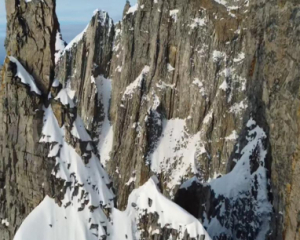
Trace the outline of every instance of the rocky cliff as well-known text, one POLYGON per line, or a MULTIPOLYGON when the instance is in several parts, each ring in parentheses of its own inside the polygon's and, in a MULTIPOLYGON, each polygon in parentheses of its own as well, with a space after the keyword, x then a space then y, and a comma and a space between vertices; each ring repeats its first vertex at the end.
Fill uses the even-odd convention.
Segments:
POLYGON ((21 64, 23 64, 33 76, 36 80, 38 86, 45 95, 48 91, 54 76, 55 57, 52 53, 56 51, 56 40, 59 33, 59 25, 55 11, 56 2, 51 0, 39 1, 5 0, 7 17, 6 48, 7 54, 13 56, 20 58, 21 64))
POLYGON ((124 206, 128 195, 122 186, 134 177, 135 181, 128 184, 128 191, 141 184, 153 173, 158 174, 165 194, 171 197, 177 193, 178 202, 190 210, 196 216, 202 219, 211 237, 218 239, 299 239, 298 222, 297 179, 297 149, 299 93, 297 59, 297 50, 293 50, 299 43, 297 36, 299 5, 293 1, 139 1, 138 5, 125 10, 119 39, 115 44, 116 54, 114 54, 111 66, 112 91, 111 118, 114 124, 114 142, 110 160, 107 167, 118 190, 118 202, 120 207, 124 206), (196 201, 187 202, 184 190, 177 191, 179 185, 193 175, 199 187, 195 189, 196 201))
POLYGON ((28 3, 24 1, 6 1, 7 23, 7 37, 6 42, 7 56, 1 73, 0 136, 0 150, 1 154, 0 167, 0 223, 0 239, 12 239, 25 217, 36 207, 46 194, 53 196, 58 187, 50 175, 55 162, 46 160, 47 152, 44 146, 38 144, 41 133, 43 122, 42 104, 45 100, 40 96, 46 95, 54 75, 54 63, 55 41, 56 34, 59 28, 55 13, 55 3, 51 1, 46 1, 42 4, 36 1, 28 3))
POLYGON ((61 53, 62 57, 60 58, 59 63, 56 68, 56 77, 61 81, 64 86, 67 86, 74 90, 75 98, 78 104, 78 113, 82 116, 86 127, 90 133, 93 139, 97 139, 99 142, 100 126, 104 119, 103 108, 103 101, 100 101, 102 88, 99 84, 101 84, 96 77, 101 76, 106 79, 109 75, 110 63, 112 55, 112 51, 114 36, 114 24, 112 20, 106 12, 95 10, 94 15, 91 21, 83 31, 72 41, 71 41, 61 53))
POLYGON ((8 19, 8 37, 17 41, 6 41, 8 57, 2 71, 1 137, 0 200, 1 228, 3 239, 11 239, 25 216, 42 201, 24 222, 15 239, 22 239, 27 236, 38 240, 40 232, 32 233, 32 224, 40 222, 47 239, 60 238, 68 239, 72 236, 121 239, 207 239, 228 240, 300 239, 299 224, 299 178, 298 145, 299 125, 299 70, 298 65, 300 4, 292 0, 226 0, 186 0, 182 1, 164 0, 139 0, 137 5, 126 4, 121 22, 114 24, 107 13, 97 10, 84 31, 65 47, 55 15, 55 1, 6 2, 8 19), (45 39, 43 47, 33 48, 32 43, 39 34, 45 39), (29 58, 28 49, 36 49, 36 58, 29 58), (53 212, 58 212, 51 221, 42 220, 53 212), (112 181, 114 194, 111 183, 102 166, 106 169, 112 181), (81 220, 75 223, 68 219, 76 217, 81 220), (20 70, 26 71, 29 76, 21 75, 20 70), (207 231, 203 230, 200 221, 207 231))

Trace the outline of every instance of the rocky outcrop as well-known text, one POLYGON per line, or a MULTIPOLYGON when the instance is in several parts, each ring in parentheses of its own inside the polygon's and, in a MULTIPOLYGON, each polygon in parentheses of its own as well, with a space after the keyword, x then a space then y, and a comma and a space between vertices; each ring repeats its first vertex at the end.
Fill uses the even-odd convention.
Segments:
POLYGON ((60 184, 50 175, 55 163, 46 158, 48 153, 47 148, 39 143, 43 124, 43 105, 45 98, 41 95, 46 94, 54 75, 54 64, 55 38, 58 25, 55 13, 55 1, 35 1, 27 2, 23 1, 6 1, 7 19, 7 38, 6 42, 7 54, 14 58, 6 58, 1 74, 1 88, 0 93, 1 97, 0 112, 0 225, 0 239, 12 239, 16 231, 24 219, 40 202, 48 194, 53 197, 60 184), (31 73, 29 75, 25 68, 31 73))
POLYGON ((245 46, 238 40, 240 37, 237 18, 229 15, 225 7, 212 1, 192 1, 188 3, 139 1, 136 13, 131 7, 125 14, 122 23, 120 43, 112 61, 111 75, 113 86, 111 117, 114 123, 114 146, 112 154, 113 158, 109 170, 114 179, 116 185, 121 182, 122 193, 119 197, 120 207, 126 203, 127 195, 122 186, 135 172, 136 180, 127 190, 144 183, 152 172, 158 173, 163 184, 164 193, 170 196, 174 196, 177 186, 181 184, 183 179, 187 179, 197 173, 201 179, 207 180, 216 173, 225 173, 227 160, 233 150, 234 142, 242 127, 242 117, 248 104, 246 96, 246 82, 244 78, 247 73, 245 58, 243 54, 245 46), (175 151, 170 156, 160 143, 169 142, 169 137, 162 137, 175 131, 179 137, 170 145, 168 151, 175 151), (149 70, 144 76, 141 86, 134 89, 129 89, 141 73, 145 66, 149 66, 149 70), (185 148, 193 146, 194 150, 188 157, 185 148), (121 180, 115 170, 117 165, 120 169, 121 180), (224 22, 216 21, 224 18, 224 22), (176 118, 183 120, 175 122, 176 118), (231 44, 225 44, 234 40, 231 44), (133 128, 134 123, 137 127, 133 128))
POLYGON ((38 86, 46 96, 54 76, 54 71, 55 61, 54 57, 57 34, 59 34, 59 24, 55 12, 56 2, 52 0, 38 1, 14 0, 6 0, 7 26, 6 39, 5 44, 8 57, 9 56, 13 56, 19 59, 21 63, 36 80, 38 86))
MULTIPOLYGON (((100 213, 102 224, 82 222, 98 237, 157 239, 191 239, 193 235, 182 232, 165 222, 165 197, 143 186, 151 185, 155 189, 159 187, 164 195, 184 208, 202 222, 212 239, 223 240, 299 239, 299 181, 298 142, 299 77, 298 60, 299 4, 295 1, 235 0, 219 1, 209 0, 159 1, 140 0, 136 6, 125 5, 122 22, 114 25, 106 13, 97 10, 87 28, 63 50, 53 46, 53 35, 57 38, 56 15, 45 14, 46 21, 40 25, 26 14, 35 12, 39 19, 41 10, 50 13, 56 7, 53 2, 34 1, 29 4, 22 0, 18 6, 7 2, 8 24, 8 36, 20 41, 7 43, 7 50, 18 59, 20 63, 11 58, 6 60, 3 72, 1 142, 2 159, 0 169, 0 218, 3 223, 0 230, 5 240, 10 238, 22 220, 45 195, 56 196, 56 201, 67 209, 77 208, 95 220, 100 213), (91 170, 90 161, 94 162, 101 173, 106 176, 98 162, 99 155, 113 181, 117 205, 125 214, 113 208, 110 181, 107 177, 100 189, 111 197, 103 196, 90 199, 107 200, 110 204, 95 206, 86 200, 91 191, 80 177, 82 172, 70 173, 70 167, 59 168, 70 161, 64 159, 66 153, 76 151, 76 159, 86 163, 88 173, 97 174, 91 170), (18 64, 22 64, 36 80, 37 86, 44 94, 50 89, 51 112, 48 102, 31 83, 20 78, 18 64), (39 33, 48 40, 40 55, 38 50, 35 58, 29 58, 26 53, 39 33), (49 111, 54 120, 58 135, 44 132, 42 115, 49 111), (110 216, 116 223, 125 222, 131 223, 125 228, 110 231, 110 216), (36 144, 42 135, 48 147, 42 149, 36 144), (33 191, 28 196, 22 184, 33 185, 33 191), (39 172, 28 163, 33 158, 40 168, 39 172), (56 80, 52 82, 54 61, 57 60, 56 71, 56 80), (55 189, 60 185, 62 180, 64 188, 60 196, 55 189), (46 161, 49 148, 57 154, 46 161), (37 192, 41 181, 45 181, 44 192, 37 192), (157 175, 159 180, 154 183, 148 179, 153 175, 157 175), (52 24, 48 33, 43 27, 48 25, 48 19, 52 24), (54 166, 56 179, 50 174, 54 166), (62 198, 70 193, 74 199, 62 198), (109 234, 118 232, 122 235, 115 236, 109 234), (88 206, 92 209, 91 213, 86 212, 88 206), (68 179, 68 174, 76 177, 68 179), (80 198, 79 189, 83 192, 80 198), (19 119, 26 120, 24 124, 19 119)), ((42 206, 49 204, 56 209, 56 205, 45 199, 42 206)), ((46 210, 40 206, 38 210, 42 217, 46 210)))
MULTIPOLYGON (((159 193, 155 178, 134 194, 127 211, 123 212, 113 208, 115 196, 112 191, 112 185, 97 156, 97 150, 78 113, 80 113, 72 99, 77 100, 79 106, 84 110, 81 99, 83 95, 76 93, 81 92, 82 87, 76 84, 77 79, 87 85, 92 85, 92 88, 84 88, 84 96, 94 89, 95 107, 102 103, 101 111, 108 113, 108 102, 103 103, 103 99, 109 100, 110 96, 101 89, 105 84, 109 84, 109 80, 105 78, 105 69, 102 64, 111 53, 113 30, 111 21, 105 13, 96 12, 92 22, 87 29, 80 37, 80 43, 88 50, 80 57, 87 56, 92 42, 99 51, 92 51, 91 58, 82 59, 83 68, 82 75, 89 74, 88 78, 70 79, 61 83, 57 79, 53 80, 47 99, 41 92, 34 77, 30 75, 18 59, 12 56, 7 57, 3 72, 4 88, 4 102, 1 111, 4 117, 3 124, 3 142, 8 144, 2 148, 3 152, 1 179, 1 214, 3 213, 1 232, 4 240, 11 239, 13 235, 15 240, 20 240, 25 238, 36 239, 71 239, 75 238, 82 239, 134 239, 140 235, 146 239, 156 238, 161 235, 166 239, 172 236, 175 239, 209 239, 208 235, 198 220, 159 193), (101 34, 100 43, 108 36, 107 51, 103 53, 103 46, 96 46, 94 33, 101 34), (165 211, 166 206, 179 213, 176 220, 171 218, 172 211, 165 211), (26 187, 32 184, 33 191, 25 192, 24 183, 26 187), (43 189, 39 194, 35 193, 36 184, 43 189), (21 124, 20 118, 26 120, 24 130, 21 124), (94 65, 99 59, 99 67, 94 65), (146 227, 155 228, 144 231, 146 227), (25 212, 18 212, 20 207, 25 212), (150 194, 151 199, 144 194, 150 194), (159 208, 164 210, 158 213, 159 208), (24 148, 20 149, 22 142, 24 148), (35 158, 29 159, 34 154, 35 158)), ((80 48, 78 43, 70 45, 73 51, 64 62, 68 63, 80 48)), ((67 67, 58 70, 58 74, 67 74, 73 70, 67 67)), ((55 50, 55 54, 62 54, 61 63, 68 49, 68 45, 63 52, 55 50)), ((75 66, 80 63, 75 61, 75 66)), ((104 120, 109 120, 105 115, 104 120)), ((102 123, 101 130, 105 127, 102 123)))
MULTIPOLYGON (((298 28, 298 5, 293 1, 228 1, 219 3, 212 1, 167 2, 140 1, 136 8, 128 8, 123 18, 118 50, 112 61, 111 75, 113 86, 111 117, 114 123, 114 146, 108 168, 119 191, 119 205, 121 209, 128 198, 123 186, 133 174, 136 180, 128 188, 142 184, 152 171, 159 174, 166 196, 176 191, 176 185, 180 185, 181 178, 185 179, 194 174, 204 183, 210 178, 228 173, 236 168, 236 162, 242 157, 238 154, 246 145, 248 119, 253 118, 266 134, 263 147, 267 153, 264 159, 255 160, 263 167, 266 180, 264 186, 264 201, 273 203, 275 213, 271 222, 272 228, 263 236, 272 235, 271 239, 298 239, 298 202, 295 198, 299 189, 297 185, 297 151, 298 139, 297 110, 299 105, 298 96, 298 74, 296 52, 292 49, 299 44, 296 35, 298 28), (182 150, 194 151, 191 144, 200 131, 199 151, 193 152, 192 159, 196 166, 192 170, 181 166, 181 161, 188 161, 188 152, 182 150), (184 119, 184 134, 177 135, 180 124, 173 121, 174 118, 184 119), (152 164, 157 158, 161 158, 161 167, 152 164), (173 151, 179 154, 166 155, 166 151, 173 151), (177 139, 174 144, 167 145, 173 138, 177 139), (139 85, 132 84, 141 76, 139 85), (273 187, 271 198, 269 181, 273 187), (179 176, 174 183, 174 177, 179 173, 179 176), (149 66, 147 72, 142 70, 149 66), (165 125, 159 126, 165 120, 165 125), (192 139, 187 141, 180 138, 192 139)), ((238 209, 238 216, 251 215, 263 219, 251 205, 256 201, 256 194, 247 190, 251 200, 247 203, 240 199, 242 208, 226 204, 227 215, 238 209), (245 212, 248 207, 252 209, 249 213, 245 212)), ((235 232, 233 239, 252 239, 261 237, 260 229, 267 230, 267 226, 256 223, 254 228, 241 227, 245 233, 235 232)), ((220 199, 214 202, 213 197, 203 190, 207 198, 206 210, 213 209, 220 203, 220 199)), ((203 216, 205 210, 200 208, 196 216, 203 216)), ((228 229, 228 222, 220 221, 223 228, 228 229)), ((251 176, 255 176, 257 168, 250 170, 251 176)), ((252 154, 259 154, 259 150, 254 147, 252 154)), ((212 229, 209 233, 214 234, 217 229, 212 229)), ((270 219, 270 215, 266 214, 266 219, 270 219)))
POLYGON ((299 115, 298 111, 299 107, 299 70, 297 57, 299 53, 299 39, 297 35, 300 29, 299 20, 300 9, 298 3, 294 1, 286 1, 272 2, 266 2, 264 13, 270 11, 268 15, 264 17, 262 28, 263 28, 262 56, 263 60, 262 68, 260 70, 257 79, 262 79, 263 92, 262 93, 262 100, 266 107, 266 119, 269 125, 270 151, 272 157, 271 174, 271 182, 273 195, 274 199, 273 203, 275 210, 273 231, 270 239, 300 239, 299 224, 299 213, 300 207, 298 198, 300 189, 299 182, 299 163, 298 159, 299 133, 299 115))
POLYGON ((114 36, 114 25, 112 20, 107 13, 99 10, 96 10, 92 19, 84 31, 80 34, 71 42, 66 47, 61 54, 62 56, 57 64, 56 73, 56 77, 61 81, 64 86, 67 86, 73 90, 78 104, 78 114, 82 116, 86 127, 95 141, 98 142, 101 129, 101 123, 103 122, 106 114, 101 100, 101 82, 98 77, 101 76, 105 78, 109 76, 110 63, 112 54, 112 48, 114 36))
POLYGON ((277 2, 253 1, 191 1, 175 2, 174 1, 141 1, 135 6, 126 5, 122 22, 117 24, 110 73, 112 81, 112 93, 110 117, 114 130, 113 146, 107 168, 112 177, 117 191, 118 205, 121 209, 125 207, 130 192, 147 181, 152 173, 158 174, 164 194, 170 197, 174 197, 180 185, 188 178, 194 176, 206 186, 196 191, 206 205, 193 210, 195 216, 208 220, 207 227, 211 224, 215 216, 218 220, 219 229, 224 227, 226 234, 212 229, 210 233, 218 237, 240 239, 252 239, 271 234, 276 239, 297 234, 297 203, 286 196, 296 197, 298 189, 295 183, 297 168, 295 153, 297 142, 297 123, 298 96, 296 58, 290 52, 298 43, 296 38, 298 5, 292 1, 277 2), (262 142, 252 148, 248 160, 251 167, 245 169, 249 177, 249 187, 254 176, 263 174, 264 181, 243 190, 247 197, 238 199, 239 203, 231 201, 225 197, 215 197, 218 193, 205 183, 211 179, 230 173, 236 168, 236 162, 242 162, 243 150, 247 145, 250 119, 267 135, 262 142), (223 199, 226 203, 226 214, 238 215, 234 221, 223 221, 218 210, 212 211, 223 199), (263 190, 264 202, 269 206, 261 216, 257 208, 257 198, 258 184, 263 190), (248 221, 250 226, 238 226, 240 221, 246 221, 242 216, 253 216, 248 221), (283 121, 288 121, 290 126, 294 126, 292 132, 282 125, 283 121), (287 109, 284 98, 294 102, 287 109), (270 221, 272 211, 269 207, 272 201, 275 213, 270 221), (294 172, 292 176, 285 176, 284 172, 294 172), (288 73, 285 66, 291 66, 292 70, 288 73), (289 158, 291 162, 284 162, 278 158, 283 159, 289 158), (273 81, 273 72, 278 73, 273 81))
POLYGON ((14 234, 26 216, 36 207, 46 194, 53 196, 56 188, 51 176, 51 170, 54 166, 54 162, 47 159, 47 148, 39 144, 43 122, 42 100, 40 96, 30 90, 28 86, 20 82, 20 78, 16 75, 18 70, 16 63, 10 62, 7 57, 2 73, 1 105, 0 108, 1 113, 0 132, 0 149, 1 154, 0 163, 0 177, 1 181, 0 188, 0 220, 5 223, 0 226, 0 231, 1 239, 12 239, 14 234))

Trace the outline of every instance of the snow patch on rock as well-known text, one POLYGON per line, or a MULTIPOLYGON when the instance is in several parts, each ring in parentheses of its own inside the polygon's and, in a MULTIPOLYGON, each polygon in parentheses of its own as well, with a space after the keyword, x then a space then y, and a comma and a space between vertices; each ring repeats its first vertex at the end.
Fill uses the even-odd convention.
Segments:
POLYGON ((130 84, 127 86, 123 94, 122 100, 124 100, 128 98, 131 99, 136 89, 141 88, 142 86, 143 81, 145 78, 146 74, 148 74, 150 70, 150 68, 149 66, 145 66, 138 77, 130 84))
POLYGON ((163 174, 168 180, 167 187, 171 194, 175 187, 182 184, 182 179, 187 178, 188 173, 192 173, 196 174, 198 172, 196 164, 197 158, 198 157, 206 152, 204 145, 201 140, 200 132, 194 135, 189 134, 187 130, 186 124, 186 120, 182 119, 172 119, 170 120, 163 120, 163 130, 162 135, 157 144, 157 146, 153 153, 150 156, 151 170, 158 174, 163 174))
POLYGON ((172 19, 173 19, 176 24, 177 21, 178 16, 177 18, 177 16, 179 12, 179 10, 177 9, 172 9, 174 10, 170 10, 169 14, 172 19))
POLYGON ((111 96, 112 87, 111 80, 104 77, 105 76, 99 75, 95 80, 97 91, 98 101, 102 103, 104 115, 104 119, 100 127, 99 128, 99 135, 98 152, 100 153, 100 157, 101 163, 105 166, 107 161, 110 159, 110 153, 112 149, 113 141, 113 127, 109 119, 109 115, 111 96))
POLYGON ((225 140, 228 141, 234 141, 238 138, 238 134, 237 134, 236 130, 233 130, 231 134, 229 136, 225 137, 225 140))
POLYGON ((65 49, 66 45, 65 41, 63 41, 62 36, 62 35, 58 30, 56 35, 55 52, 55 63, 56 65, 59 60, 62 54, 64 49, 65 49))
POLYGON ((138 9, 138 3, 136 3, 136 4, 130 7, 126 13, 127 14, 134 14, 138 9))
POLYGON ((8 57, 10 61, 16 64, 17 68, 17 72, 15 76, 18 76, 16 77, 20 78, 21 82, 26 85, 29 86, 31 92, 35 92, 37 95, 41 95, 41 93, 37 86, 36 85, 34 78, 28 73, 22 65, 15 57, 10 56, 8 57))
POLYGON ((56 96, 55 100, 56 100, 60 101, 63 105, 68 106, 71 108, 74 108, 75 106, 75 105, 73 101, 69 95, 69 93, 68 89, 61 89, 57 96, 56 96))
POLYGON ((79 34, 66 46, 61 55, 64 55, 66 51, 70 51, 73 47, 74 46, 76 46, 83 38, 89 26, 89 24, 88 24, 83 31, 79 34))
POLYGON ((269 201, 268 182, 267 170, 265 166, 266 162, 267 151, 264 143, 267 137, 263 129, 251 118, 247 124, 247 135, 246 137, 247 143, 240 152, 241 156, 231 172, 219 178, 213 180, 206 184, 214 191, 215 198, 219 200, 219 205, 215 207, 216 216, 212 217, 204 216, 205 219, 204 224, 212 238, 223 235, 232 236, 235 234, 231 231, 238 231, 241 229, 247 232, 248 236, 253 237, 250 239, 265 239, 267 233, 268 233, 270 217, 272 213, 272 206, 269 201), (243 222, 239 222, 245 217, 237 215, 241 212, 252 217, 243 222), (232 230, 231 226, 234 226, 232 230))

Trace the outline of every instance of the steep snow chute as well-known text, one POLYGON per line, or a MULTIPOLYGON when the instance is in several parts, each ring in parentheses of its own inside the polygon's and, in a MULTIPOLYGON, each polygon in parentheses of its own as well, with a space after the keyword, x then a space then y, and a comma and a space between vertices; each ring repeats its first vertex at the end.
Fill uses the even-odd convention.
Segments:
POLYGON ((74 103, 66 94, 66 90, 63 88, 56 99, 50 98, 50 105, 44 108, 44 123, 40 142, 50 147, 48 157, 56 161, 55 167, 52 171, 53 176, 65 183, 61 191, 63 198, 52 199, 48 196, 32 211, 22 224, 15 236, 15 240, 45 240, 62 239, 66 240, 81 239, 106 239, 117 240, 126 239, 133 240, 147 232, 151 235, 156 234, 168 234, 176 239, 183 239, 187 236, 197 239, 204 235, 206 240, 210 239, 199 221, 177 205, 162 195, 158 190, 157 180, 154 176, 143 186, 136 190, 130 195, 128 207, 123 213, 114 208, 114 200, 115 196, 110 188, 111 182, 100 161, 93 151, 91 138, 85 129, 82 120, 71 107, 74 103), (154 216, 158 216, 155 223, 156 229, 147 229, 141 228, 143 219, 154 216), (56 116, 60 114, 52 109, 52 104, 60 104, 64 109, 64 118, 62 126, 58 123, 56 116), (75 145, 80 142, 80 149, 75 145))

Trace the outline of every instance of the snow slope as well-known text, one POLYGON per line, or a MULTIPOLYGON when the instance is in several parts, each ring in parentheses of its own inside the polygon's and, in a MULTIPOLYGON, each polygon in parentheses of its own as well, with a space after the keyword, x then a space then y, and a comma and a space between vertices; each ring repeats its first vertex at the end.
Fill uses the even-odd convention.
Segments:
MULTIPOLYGON (((111 181, 96 155, 92 140, 84 127, 81 117, 76 114, 76 105, 70 96, 69 89, 62 89, 56 98, 49 95, 49 106, 44 106, 44 115, 42 133, 40 143, 49 149, 48 158, 55 160, 55 166, 51 174, 59 180, 65 183, 61 190, 62 199, 53 199, 49 196, 45 196, 44 200, 32 211, 19 228, 15 236, 14 240, 89 240, 98 239, 119 240, 123 239, 132 240, 144 238, 145 234, 156 235, 170 235, 169 239, 186 239, 186 236, 198 239, 204 235, 206 240, 211 240, 200 222, 180 207, 162 195, 157 186, 158 182, 157 178, 153 177, 141 187, 133 191, 129 197, 127 209, 122 212, 113 207, 115 196, 111 188, 111 181), (65 119, 60 126, 56 118, 59 109, 55 108, 55 114, 52 108, 53 103, 62 105, 65 119), (156 221, 148 222, 147 229, 142 225, 144 220, 153 216, 157 216, 156 221)), ((108 157, 112 142, 113 130, 108 118, 111 90, 111 81, 100 76, 91 82, 96 84, 99 100, 103 105, 105 117, 100 132, 99 152, 104 161, 108 157)), ((146 65, 140 75, 132 85, 124 92, 124 96, 129 98, 134 90, 140 87, 145 76, 150 70, 146 65)), ((34 78, 28 78, 28 73, 24 69, 21 76, 25 77, 24 82, 34 90, 34 78)), ((185 134, 184 123, 178 121, 181 125, 178 135, 185 134)), ((188 140, 192 146, 197 146, 193 135, 188 140)), ((71 45, 84 35, 85 31, 73 41, 71 45)), ((175 142, 170 144, 170 151, 174 146, 175 142)), ((60 82, 55 81, 55 87, 60 82)), ((171 128, 175 125, 170 123, 171 128)), ((64 51, 68 50, 67 46, 64 51)))
POLYGON ((158 234, 163 235, 166 230, 171 229, 168 234, 177 233, 175 239, 183 239, 187 233, 191 237, 198 238, 202 235, 206 236, 205 240, 210 240, 208 235, 198 220, 160 193, 157 186, 157 178, 153 177, 143 186, 131 193, 126 211, 122 212, 114 208, 113 200, 115 196, 109 187, 110 180, 95 154, 91 150, 90 143, 91 139, 83 126, 81 118, 77 116, 73 121, 72 130, 76 127, 76 133, 74 137, 87 144, 82 158, 77 152, 67 141, 66 137, 69 126, 65 124, 60 128, 50 104, 49 108, 44 108, 44 124, 42 132, 43 136, 39 142, 51 144, 48 157, 56 160, 56 166, 51 173, 58 179, 64 180, 65 184, 62 190, 64 197, 60 206, 48 195, 25 220, 15 236, 15 240, 45 240, 62 239, 66 240, 83 239, 107 239, 116 240, 127 239, 131 240, 143 238, 145 233, 152 235, 158 234), (150 228, 141 228, 141 224, 144 218, 153 214, 158 215, 157 222, 148 223, 150 228))
MULTIPOLYGON (((56 204, 54 200, 47 196, 46 196, 43 202, 35 209, 32 212, 26 220, 22 223, 20 230, 16 234, 14 239, 17 240, 58 240, 62 239, 67 240, 67 239, 80 240, 88 239, 90 240, 95 239, 99 239, 94 234, 94 233, 98 235, 96 230, 97 229, 91 230, 86 225, 90 217, 89 212, 85 211, 79 212, 75 207, 71 206, 67 208, 60 207, 56 204)), ((93 214, 93 218, 92 222, 96 222, 100 223, 100 222, 107 217, 100 214, 93 214)), ((104 229, 100 229, 102 230, 99 235, 105 235, 104 229)))
MULTIPOLYGON (((53 199, 46 197, 40 205, 32 212, 24 222, 16 235, 15 239, 96 239, 100 239, 107 235, 107 229, 110 224, 108 217, 103 209, 109 211, 114 205, 113 200, 115 196, 109 187, 110 180, 107 174, 101 165, 99 160, 91 150, 89 144, 86 145, 85 154, 85 159, 77 153, 75 149, 68 143, 65 138, 67 126, 59 127, 58 123, 50 105, 45 111, 44 118, 44 124, 42 132, 43 136, 40 141, 51 145, 48 157, 55 158, 56 162, 56 167, 52 172, 55 177, 64 181, 66 186, 61 190, 64 194, 64 198, 61 203, 61 207, 58 206, 53 199), (31 231, 34 227, 35 231, 31 231)), ((78 115, 72 126, 72 133, 83 142, 91 142, 90 137, 84 128, 81 118, 78 115)))
MULTIPOLYGON (((157 185, 158 182, 156 177, 152 177, 145 185, 133 191, 130 195, 126 211, 122 212, 114 208, 113 200, 115 196, 109 188, 110 180, 107 174, 101 165, 99 160, 87 145, 84 156, 87 156, 87 163, 66 140, 65 137, 68 126, 64 126, 60 128, 50 105, 45 111, 44 118, 43 136, 40 141, 51 145, 48 157, 56 159, 56 167, 52 173, 57 178, 65 181, 65 185, 62 190, 64 197, 60 207, 54 200, 47 196, 40 204, 25 220, 15 236, 15 240, 45 240, 62 239, 66 240, 83 239, 103 239, 105 238, 115 240, 128 239, 130 240, 141 239, 146 230, 150 235, 159 234, 163 234, 164 229, 174 229, 178 234, 177 239, 183 239, 186 233, 191 237, 199 238, 202 234, 206 236, 206 240, 210 239, 199 221, 177 205, 162 195, 159 191, 157 185), (151 228, 146 229, 139 227, 144 216, 149 216, 156 213, 158 217, 155 227, 150 224, 151 228)), ((82 126, 80 134, 76 134, 76 138, 80 137, 82 142, 90 142, 90 137, 82 126)), ((78 115, 74 122, 75 126, 82 121, 78 115)))
POLYGON ((236 239, 242 239, 243 234, 248 234, 249 239, 258 240, 266 239, 269 229, 269 225, 272 212, 272 206, 269 200, 268 193, 268 185, 269 185, 265 163, 267 152, 264 143, 267 136, 263 129, 257 125, 255 121, 251 118, 247 123, 248 134, 246 135, 247 143, 240 151, 241 157, 236 160, 236 164, 231 172, 219 178, 213 180, 208 184, 214 193, 216 206, 212 205, 216 214, 213 216, 204 216, 205 220, 204 224, 212 238, 223 235, 234 236, 237 231, 240 236, 236 239), (241 211, 245 214, 240 214, 241 211))
POLYGON ((107 79, 101 75, 96 78, 92 77, 93 82, 96 84, 97 90, 98 102, 102 104, 103 107, 104 119, 100 127, 99 128, 99 137, 98 150, 101 158, 101 162, 105 167, 106 161, 108 161, 110 157, 110 153, 112 149, 113 141, 113 127, 109 119, 110 104, 111 98, 112 85, 110 79, 107 79))
POLYGON ((210 239, 207 233, 198 220, 176 204, 171 201, 161 194, 157 186, 158 182, 157 177, 152 177, 141 187, 133 191, 129 197, 127 208, 124 212, 114 209, 112 217, 115 222, 114 225, 112 239, 117 240, 125 239, 125 235, 130 239, 143 239, 145 235, 162 235, 161 229, 164 228, 177 230, 178 235, 178 239, 183 239, 186 230, 191 238, 200 239, 200 236, 204 235, 206 240, 210 239), (158 214, 158 220, 157 225, 149 224, 148 229, 141 229, 138 224, 142 222, 145 224, 143 217, 147 214, 158 214))
POLYGON ((165 174, 168 178, 167 186, 172 194, 175 187, 181 184, 182 179, 188 177, 187 174, 192 173, 197 174, 197 156, 207 153, 201 140, 201 136, 200 132, 194 135, 188 134, 186 126, 186 121, 183 119, 171 119, 169 120, 163 120, 163 130, 162 135, 157 144, 156 148, 150 157, 151 166, 151 170, 156 173, 161 174, 165 174))

